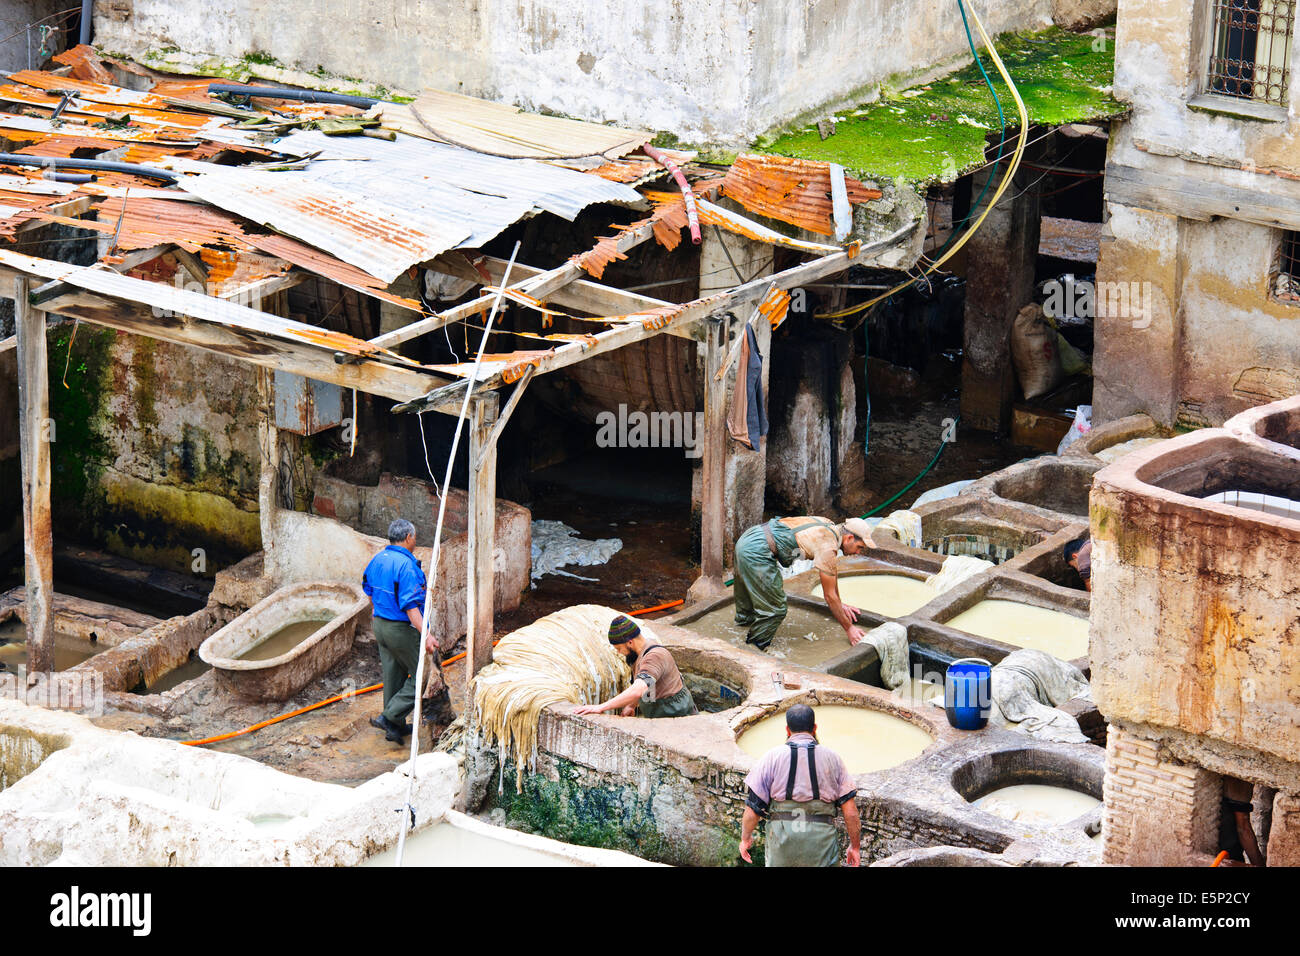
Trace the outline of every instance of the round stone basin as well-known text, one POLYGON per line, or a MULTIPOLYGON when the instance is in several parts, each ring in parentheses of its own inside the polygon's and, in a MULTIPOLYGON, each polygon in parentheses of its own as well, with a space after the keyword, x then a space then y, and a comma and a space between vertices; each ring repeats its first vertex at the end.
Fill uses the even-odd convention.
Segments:
POLYGON ((972 801, 974 806, 1000 817, 1029 825, 1056 826, 1075 820, 1101 804, 1101 800, 1087 793, 1066 787, 1037 784, 1017 784, 996 789, 972 801))
MULTIPOLYGON (((852 606, 890 618, 902 617, 912 613, 930 601, 937 593, 923 580, 905 575, 886 573, 869 573, 865 574, 841 575, 838 579, 838 586, 841 599, 852 606)), ((823 587, 818 583, 812 589, 812 597, 823 598, 823 587)))
MULTIPOLYGON (((874 772, 898 765, 919 756, 934 740, 927 732, 899 717, 869 708, 842 705, 825 704, 815 706, 818 742, 839 754, 852 774, 874 772)), ((778 712, 756 722, 743 731, 736 742, 746 753, 758 757, 786 741, 785 712, 778 712)))
POLYGON ((1042 650, 1062 660, 1071 660, 1087 656, 1089 620, 1064 612, 1004 599, 986 599, 943 623, 947 626, 977 636, 1019 647, 1042 650))

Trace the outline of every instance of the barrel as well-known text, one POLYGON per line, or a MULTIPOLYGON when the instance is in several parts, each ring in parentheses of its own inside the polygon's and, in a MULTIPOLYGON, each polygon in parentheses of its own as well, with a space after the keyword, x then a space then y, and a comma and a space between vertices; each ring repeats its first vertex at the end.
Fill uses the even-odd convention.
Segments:
POLYGON ((991 677, 992 665, 986 660, 978 658, 965 658, 954 661, 948 666, 945 676, 945 708, 949 724, 959 730, 981 730, 987 725, 991 712, 991 677))

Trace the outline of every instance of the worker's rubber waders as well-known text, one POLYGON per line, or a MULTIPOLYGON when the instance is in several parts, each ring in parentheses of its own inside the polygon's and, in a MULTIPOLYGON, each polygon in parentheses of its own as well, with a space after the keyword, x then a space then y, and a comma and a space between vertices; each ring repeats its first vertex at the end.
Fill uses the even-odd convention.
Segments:
POLYGON ((775 867, 828 867, 837 865, 840 857, 838 836, 834 823, 835 806, 820 799, 815 760, 815 746, 804 748, 791 743, 791 761, 786 794, 792 793, 800 750, 806 750, 814 799, 803 802, 780 800, 772 802, 768 821, 765 850, 765 865, 775 867))
POLYGON ((807 522, 793 529, 774 518, 768 523, 755 526, 745 531, 736 542, 733 592, 735 600, 735 620, 737 625, 748 628, 746 641, 764 650, 768 647, 786 616, 788 609, 780 568, 791 566, 799 550, 795 535, 804 530, 822 525, 819 521, 807 522))

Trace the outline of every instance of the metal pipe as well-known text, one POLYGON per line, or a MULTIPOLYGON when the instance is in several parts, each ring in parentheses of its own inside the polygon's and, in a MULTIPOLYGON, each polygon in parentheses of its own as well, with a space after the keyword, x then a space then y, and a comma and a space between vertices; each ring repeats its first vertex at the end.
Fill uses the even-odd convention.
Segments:
POLYGON ((213 83, 208 88, 209 94, 228 94, 240 96, 293 100, 311 103, 346 105, 366 109, 381 101, 376 99, 364 97, 320 91, 219 83, 213 83))
POLYGON ((159 180, 173 185, 178 179, 178 175, 158 168, 134 164, 88 159, 53 157, 0 153, 0 165, 9 165, 51 169, 67 168, 74 169, 84 169, 108 172, 120 172, 159 180))
POLYGON ((683 196, 687 213, 689 230, 694 245, 701 245, 702 239, 694 193, 680 168, 656 148, 648 144, 643 144, 642 149, 647 155, 669 171, 679 186, 683 196))
POLYGON ((79 45, 86 45, 90 44, 93 15, 93 0, 82 0, 80 19, 80 24, 79 45))

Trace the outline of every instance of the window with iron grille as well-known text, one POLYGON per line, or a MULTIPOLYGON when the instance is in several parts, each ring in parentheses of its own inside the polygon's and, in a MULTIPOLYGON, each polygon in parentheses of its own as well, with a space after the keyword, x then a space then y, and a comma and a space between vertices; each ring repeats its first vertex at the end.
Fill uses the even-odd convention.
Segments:
POLYGON ((1213 48, 1209 65, 1208 88, 1211 92, 1286 107, 1292 32, 1297 0, 1211 0, 1214 16, 1213 48))
POLYGON ((1274 293, 1276 298, 1289 304, 1300 305, 1300 232, 1288 231, 1282 233, 1278 271, 1274 283, 1274 293))

